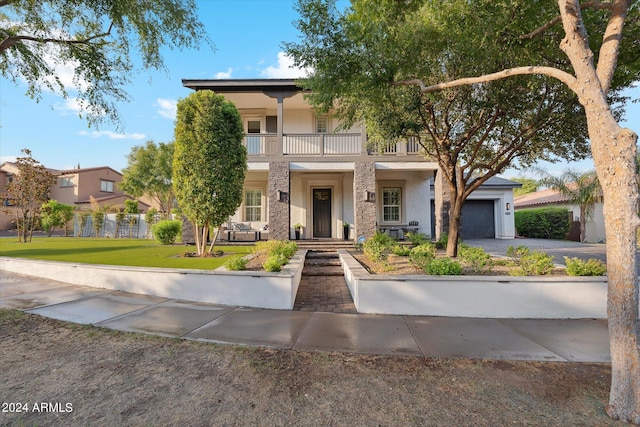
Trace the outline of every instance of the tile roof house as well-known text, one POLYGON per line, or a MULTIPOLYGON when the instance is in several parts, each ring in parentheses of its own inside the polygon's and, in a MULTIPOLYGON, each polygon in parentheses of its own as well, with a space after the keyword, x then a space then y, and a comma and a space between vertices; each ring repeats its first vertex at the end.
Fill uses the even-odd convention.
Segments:
MULTIPOLYGON (((570 202, 568 196, 562 194, 559 190, 551 189, 545 189, 539 191, 519 196, 514 199, 514 206, 515 210, 529 209, 547 207, 551 206, 556 207, 563 207, 569 210, 573 221, 580 221, 580 207, 576 204, 570 202)), ((604 217, 603 212, 603 204, 601 200, 600 202, 595 203, 591 218, 587 218, 586 227, 586 237, 585 242, 592 243, 599 243, 605 241, 604 217)), ((579 227, 578 233, 576 241, 579 240, 579 227)))
MULTIPOLYGON (((91 209, 90 203, 92 196, 100 206, 124 208, 124 200, 136 200, 136 199, 118 190, 118 185, 122 180, 122 174, 106 165, 101 167, 83 168, 64 170, 50 170, 57 178, 55 183, 50 189, 49 197, 59 202, 73 206, 79 209, 91 209)), ((11 197, 7 190, 7 186, 18 172, 16 165, 10 162, 5 162, 0 167, 0 190, 6 207, 0 214, 0 230, 8 229, 13 216, 10 212, 11 197)), ((142 202, 138 201, 138 206, 141 212, 145 212, 150 207, 142 202)))
MULTIPOLYGON (((433 232, 433 210, 430 201, 438 197, 430 186, 438 168, 437 163, 426 159, 418 144, 411 141, 399 143, 382 151, 368 150, 365 128, 357 126, 345 131, 335 131, 340 123, 330 115, 320 114, 304 100, 304 95, 293 79, 220 80, 199 80, 183 79, 183 85, 194 90, 210 89, 234 103, 240 111, 245 131, 244 143, 248 151, 248 170, 244 185, 244 200, 230 221, 255 230, 269 228, 269 238, 288 240, 295 237, 294 224, 302 224, 302 239, 343 238, 343 223, 349 224, 349 239, 372 236, 377 229, 399 230, 416 229, 430 237, 433 232)), ((472 199, 482 200, 481 206, 466 209, 465 216, 482 218, 486 238, 514 238, 515 232, 510 207, 513 203, 513 187, 519 184, 504 180, 495 179, 473 195, 472 199)))

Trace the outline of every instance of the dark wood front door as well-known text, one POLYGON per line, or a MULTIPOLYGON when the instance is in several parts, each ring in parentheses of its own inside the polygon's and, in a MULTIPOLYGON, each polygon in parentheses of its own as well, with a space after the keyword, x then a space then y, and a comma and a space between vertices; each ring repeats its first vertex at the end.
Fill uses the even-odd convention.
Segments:
POLYGON ((313 237, 320 238, 331 238, 331 189, 313 189, 313 237))

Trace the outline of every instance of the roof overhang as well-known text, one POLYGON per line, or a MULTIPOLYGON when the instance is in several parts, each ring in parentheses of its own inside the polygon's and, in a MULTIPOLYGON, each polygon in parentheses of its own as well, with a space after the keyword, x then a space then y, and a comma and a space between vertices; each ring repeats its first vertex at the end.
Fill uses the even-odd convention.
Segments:
POLYGON ((292 79, 182 79, 183 86, 197 91, 198 90, 208 89, 218 93, 240 93, 263 92, 297 92, 302 91, 302 87, 297 83, 300 80, 292 79))

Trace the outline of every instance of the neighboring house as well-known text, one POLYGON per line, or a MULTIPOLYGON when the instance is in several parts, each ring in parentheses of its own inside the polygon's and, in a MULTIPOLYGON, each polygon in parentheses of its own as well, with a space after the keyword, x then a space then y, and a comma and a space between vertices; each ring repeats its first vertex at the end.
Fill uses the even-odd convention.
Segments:
MULTIPOLYGON (((436 162, 426 160, 417 143, 399 143, 381 152, 368 151, 365 130, 358 126, 343 132, 334 131, 339 124, 331 115, 319 114, 305 101, 300 89, 292 79, 225 80, 184 80, 183 85, 194 90, 210 89, 235 103, 240 112, 246 134, 244 142, 248 152, 248 172, 245 178, 243 203, 230 221, 255 230, 269 228, 269 238, 288 240, 295 237, 294 224, 303 224, 302 239, 343 238, 343 222, 350 225, 350 239, 372 236, 377 229, 410 229, 417 222, 417 230, 429 236, 433 234, 431 201, 438 198, 430 186, 438 167, 436 162)), ((500 180, 500 186, 486 186, 470 197, 484 201, 480 207, 470 203, 464 217, 479 217, 478 210, 491 209, 493 215, 483 215, 487 224, 492 225, 493 235, 487 232, 484 237, 513 238, 515 234, 510 206, 513 202, 513 187, 519 184, 500 180)))
MULTIPOLYGON (((578 205, 569 202, 569 198, 558 190, 552 189, 543 190, 519 196, 514 199, 514 205, 516 210, 549 207, 548 206, 565 208, 569 210, 573 222, 580 221, 580 209, 578 205)), ((595 204, 590 218, 587 218, 586 227, 586 237, 585 241, 589 243, 600 243, 605 241, 605 232, 602 199, 595 204)), ((579 241, 579 225, 577 231, 577 237, 573 239, 579 241)))
MULTIPOLYGON (((122 180, 122 174, 106 165, 101 167, 82 168, 67 170, 50 170, 56 177, 56 183, 51 187, 49 197, 59 202, 73 206, 79 210, 91 210, 91 198, 93 197, 99 206, 106 208, 117 208, 124 209, 124 200, 136 200, 136 199, 118 190, 118 185, 122 180)), ((2 193, 5 207, 0 215, 0 230, 10 229, 10 222, 14 216, 11 211, 11 197, 6 188, 18 171, 15 163, 7 162, 0 165, 0 189, 2 193)), ((150 207, 142 202, 138 201, 138 206, 141 212, 145 212, 150 207)))

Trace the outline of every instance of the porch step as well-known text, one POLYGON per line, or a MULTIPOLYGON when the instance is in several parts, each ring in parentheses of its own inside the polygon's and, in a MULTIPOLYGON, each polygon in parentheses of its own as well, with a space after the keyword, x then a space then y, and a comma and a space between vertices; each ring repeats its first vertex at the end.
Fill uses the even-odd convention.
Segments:
POLYGON ((353 241, 335 240, 299 240, 295 241, 299 249, 304 249, 318 251, 336 251, 340 249, 347 249, 345 250, 353 249, 353 241))
POLYGON ((337 252, 333 251, 325 251, 309 250, 307 254, 303 271, 303 275, 312 276, 343 276, 344 274, 337 252))

